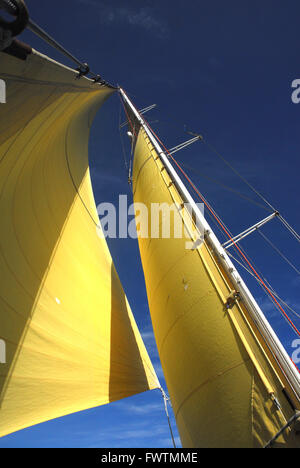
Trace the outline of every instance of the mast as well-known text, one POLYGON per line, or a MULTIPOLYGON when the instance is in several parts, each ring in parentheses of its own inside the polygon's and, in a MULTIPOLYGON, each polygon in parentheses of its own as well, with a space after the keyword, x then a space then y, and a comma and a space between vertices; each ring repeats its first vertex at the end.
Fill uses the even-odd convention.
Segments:
POLYGON ((122 88, 119 90, 123 99, 139 124, 143 128, 157 153, 184 202, 189 204, 192 208, 198 224, 202 227, 205 233, 205 239, 212 249, 216 258, 230 279, 257 328, 275 360, 289 384, 294 396, 298 403, 300 402, 300 375, 298 371, 266 317, 238 272, 210 226, 199 209, 193 198, 185 186, 170 162, 166 152, 163 150, 147 124, 128 97, 122 88))

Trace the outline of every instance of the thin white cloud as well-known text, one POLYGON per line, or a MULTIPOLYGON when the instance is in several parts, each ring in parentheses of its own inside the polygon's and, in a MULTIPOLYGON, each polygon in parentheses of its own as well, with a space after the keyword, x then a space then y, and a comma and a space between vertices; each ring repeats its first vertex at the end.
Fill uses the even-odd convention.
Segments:
POLYGON ((146 414, 151 414, 154 412, 163 412, 164 410, 163 401, 160 402, 162 403, 152 403, 141 405, 124 405, 123 408, 124 410, 129 412, 132 413, 141 415, 141 414, 145 415, 146 414))
MULTIPOLYGON (((169 447, 173 448, 172 440, 171 437, 167 437, 169 438, 165 438, 161 439, 160 443, 166 448, 170 448, 169 447)), ((181 441, 179 436, 178 436, 174 438, 175 442, 177 448, 181 448, 181 441)))
POLYGON ((138 8, 118 6, 112 6, 106 2, 94 0, 78 0, 80 3, 97 8, 100 15, 100 22, 103 24, 126 24, 133 27, 137 27, 144 30, 160 39, 166 39, 169 35, 169 29, 167 24, 162 19, 157 17, 153 8, 149 7, 140 7, 138 8))

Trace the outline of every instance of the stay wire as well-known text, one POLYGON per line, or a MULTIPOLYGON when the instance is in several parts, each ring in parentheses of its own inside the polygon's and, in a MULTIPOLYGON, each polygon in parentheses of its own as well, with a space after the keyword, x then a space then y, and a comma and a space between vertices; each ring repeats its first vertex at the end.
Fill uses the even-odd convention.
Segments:
POLYGON ((287 258, 273 242, 258 228, 257 229, 258 232, 261 236, 283 259, 299 276, 300 274, 300 272, 294 264, 287 258))
POLYGON ((230 164, 228 160, 218 151, 217 151, 215 147, 209 143, 204 139, 203 138, 203 143, 214 153, 239 177, 263 202, 274 212, 277 211, 272 205, 255 187, 244 177, 234 168, 232 164, 230 164))
POLYGON ((259 203, 250 198, 238 191, 226 185, 219 181, 204 174, 192 167, 186 164, 181 161, 180 163, 182 167, 184 167, 194 173, 194 174, 199 176, 222 187, 223 188, 233 193, 242 199, 243 199, 263 209, 268 212, 270 211, 266 206, 259 203))
POLYGON ((280 214, 279 217, 280 220, 284 225, 296 239, 300 244, 300 236, 289 224, 280 214))

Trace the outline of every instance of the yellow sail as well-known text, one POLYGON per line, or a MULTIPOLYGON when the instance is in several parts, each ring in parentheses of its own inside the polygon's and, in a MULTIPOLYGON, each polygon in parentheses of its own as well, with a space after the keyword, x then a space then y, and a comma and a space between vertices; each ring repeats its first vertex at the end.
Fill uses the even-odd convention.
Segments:
POLYGON ((96 111, 114 90, 109 87, 102 86, 84 78, 76 79, 77 73, 33 51, 19 48, 14 56, 0 52, 0 79, 6 83, 6 104, 0 104, 0 337, 2 354, 6 351, 6 363, 0 363, 0 436, 63 415, 103 404, 160 386, 146 351, 112 261, 105 239, 101 238, 101 233, 91 185, 88 162, 88 135, 96 111))
MULTIPOLYGON (((141 127, 136 143, 133 176, 134 203, 143 203, 147 206, 149 219, 145 218, 145 211, 137 209, 136 216, 140 250, 145 277, 150 310, 159 353, 183 447, 264 447, 299 409, 299 401, 295 401, 284 376, 279 376, 279 370, 269 356, 267 347, 260 341, 254 324, 242 303, 235 301, 228 303, 233 288, 206 241, 193 250, 187 249, 186 242, 195 240, 193 233, 195 229, 192 218, 189 222, 190 239, 176 237, 174 229, 174 218, 170 216, 171 238, 153 237, 149 239, 145 234, 156 222, 151 215, 151 204, 176 204, 181 214, 183 201, 144 129, 141 127)), ((300 447, 300 435, 288 427, 276 441, 276 447, 300 447)))

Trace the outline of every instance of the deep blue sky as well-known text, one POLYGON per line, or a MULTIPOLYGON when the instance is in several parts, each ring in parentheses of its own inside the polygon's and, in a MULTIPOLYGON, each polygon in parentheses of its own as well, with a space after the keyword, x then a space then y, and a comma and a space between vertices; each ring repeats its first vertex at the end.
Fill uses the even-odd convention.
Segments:
MULTIPOLYGON (((117 83, 127 90, 139 108, 157 102, 158 108, 147 116, 151 120, 160 120, 154 126, 165 143, 170 147, 186 139, 184 124, 204 135, 239 171, 280 210, 299 233, 300 229, 299 204, 300 135, 299 128, 300 106, 291 102, 291 82, 300 77, 299 54, 300 45, 299 30, 300 3, 296 0, 256 0, 162 1, 54 0, 47 2, 27 1, 32 18, 79 58, 90 63, 91 68, 112 83, 117 83)), ((31 446, 170 447, 170 439, 160 394, 155 391, 102 407, 49 422, 4 438, 0 442, 0 447, 31 446)), ((201 174, 188 173, 235 235, 267 215, 266 211, 239 198, 203 177, 207 176, 217 179, 259 202, 255 195, 206 147, 199 143, 176 155, 177 159, 201 174)), ((120 103, 115 95, 105 105, 97 117, 91 134, 90 151, 92 176, 96 202, 117 200, 119 194, 130 194, 121 149, 118 127, 120 103)), ((116 266, 152 359, 164 384, 153 337, 137 243, 132 240, 116 240, 109 243, 116 266)), ((242 243, 257 265, 282 297, 299 312, 299 277, 256 235, 242 243)), ((263 230, 300 269, 300 246, 274 221, 263 230)), ((293 335, 257 286, 249 279, 252 290, 291 354, 293 335)), ((22 38, 36 49, 69 64, 66 60, 27 31, 22 38)), ((300 327, 300 320, 295 318, 296 325, 300 327)))

